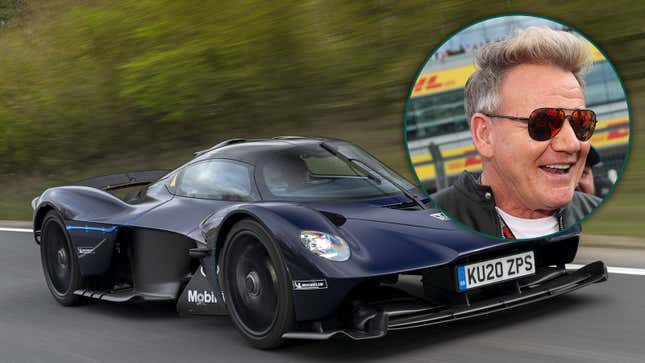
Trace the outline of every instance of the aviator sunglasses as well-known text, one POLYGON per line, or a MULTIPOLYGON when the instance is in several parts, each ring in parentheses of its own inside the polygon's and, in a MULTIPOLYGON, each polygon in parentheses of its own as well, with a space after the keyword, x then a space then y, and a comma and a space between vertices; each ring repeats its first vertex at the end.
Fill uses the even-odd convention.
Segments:
POLYGON ((580 109, 572 110, 570 115, 565 114, 565 109, 559 108, 538 108, 531 112, 529 118, 503 115, 485 114, 489 117, 493 117, 504 118, 517 121, 528 121, 528 129, 530 137, 537 141, 544 141, 552 139, 559 133, 563 126, 565 120, 569 117, 569 122, 578 140, 583 141, 589 140, 593 134, 596 124, 596 115, 594 111, 587 109, 580 109))

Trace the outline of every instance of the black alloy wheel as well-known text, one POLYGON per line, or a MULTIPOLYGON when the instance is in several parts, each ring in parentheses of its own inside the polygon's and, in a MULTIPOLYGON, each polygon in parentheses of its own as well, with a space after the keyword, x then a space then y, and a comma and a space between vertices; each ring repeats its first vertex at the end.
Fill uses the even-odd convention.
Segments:
POLYGON ((73 253, 72 247, 67 235, 63 222, 56 212, 50 210, 44 218, 41 231, 41 259, 44 273, 47 285, 52 295, 56 301, 65 306, 76 305, 81 302, 81 297, 72 293, 76 290, 81 288, 81 280, 77 257, 73 253))
POLYGON ((263 349, 274 348, 284 343, 282 336, 294 324, 293 308, 288 274, 282 257, 271 238, 260 224, 252 220, 245 219, 237 223, 229 232, 220 257, 221 281, 228 310, 234 323, 242 334, 253 346, 263 349))

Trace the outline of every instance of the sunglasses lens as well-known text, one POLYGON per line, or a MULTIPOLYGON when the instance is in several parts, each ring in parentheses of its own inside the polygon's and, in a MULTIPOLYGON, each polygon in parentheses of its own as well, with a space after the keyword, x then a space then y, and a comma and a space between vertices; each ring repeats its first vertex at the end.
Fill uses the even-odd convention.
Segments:
POLYGON ((541 108, 533 111, 529 117, 529 133, 530 137, 537 141, 545 141, 555 137, 562 127, 563 122, 565 118, 565 114, 563 110, 552 108, 541 108))
POLYGON ((596 123, 596 116, 594 112, 590 110, 576 110, 572 112, 571 121, 571 125, 578 139, 582 141, 586 141, 590 139, 595 129, 596 123))

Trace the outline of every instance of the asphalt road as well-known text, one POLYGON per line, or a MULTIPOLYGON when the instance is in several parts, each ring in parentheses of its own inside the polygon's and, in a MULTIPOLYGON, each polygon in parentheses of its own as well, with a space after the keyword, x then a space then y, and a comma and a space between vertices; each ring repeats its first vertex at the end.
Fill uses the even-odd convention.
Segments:
POLYGON ((635 276, 611 274, 607 281, 546 302, 488 316, 439 326, 394 332, 382 339, 359 342, 341 339, 321 342, 296 342, 284 348, 270 352, 256 350, 246 345, 227 317, 199 318, 179 318, 173 304, 117 304, 97 302, 71 308, 58 305, 50 295, 44 281, 38 248, 28 233, 0 232, 0 362, 247 362, 286 362, 297 361, 342 362, 346 361, 439 362, 645 362, 645 276, 635 276))

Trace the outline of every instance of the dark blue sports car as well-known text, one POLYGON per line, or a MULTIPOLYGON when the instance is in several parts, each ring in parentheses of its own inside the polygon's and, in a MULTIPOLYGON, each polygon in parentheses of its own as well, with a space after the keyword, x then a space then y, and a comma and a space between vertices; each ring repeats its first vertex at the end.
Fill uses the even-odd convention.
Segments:
POLYGON ((418 189, 357 146, 340 140, 293 137, 279 137, 265 140, 229 140, 195 154, 195 158, 175 170, 127 173, 89 179, 76 185, 50 188, 33 201, 35 239, 40 245, 45 279, 54 298, 63 305, 74 305, 88 298, 112 301, 176 301, 179 313, 209 315, 229 314, 242 335, 258 348, 272 348, 289 339, 326 339, 339 333, 356 339, 382 337, 387 331, 430 325, 485 314, 542 300, 606 279, 606 267, 600 260, 571 273, 564 265, 574 259, 578 245, 577 229, 553 238, 523 242, 490 239, 459 229, 434 207, 418 189), (122 197, 115 196, 116 189, 141 187, 122 197))

